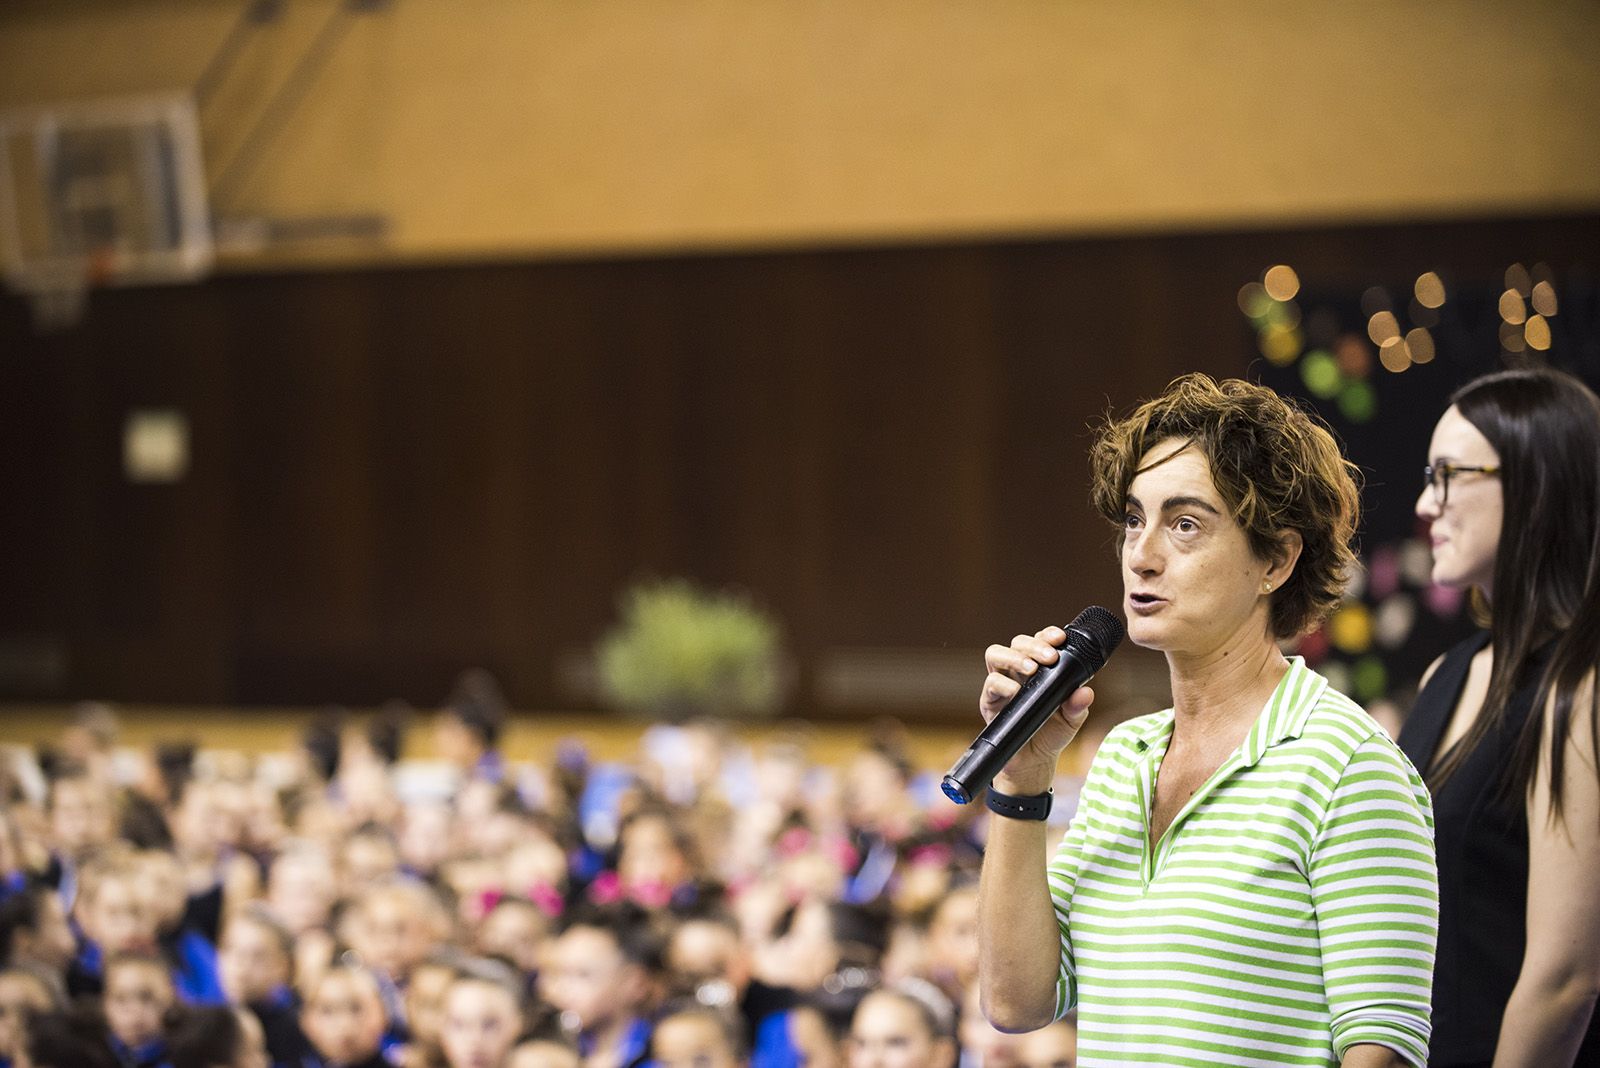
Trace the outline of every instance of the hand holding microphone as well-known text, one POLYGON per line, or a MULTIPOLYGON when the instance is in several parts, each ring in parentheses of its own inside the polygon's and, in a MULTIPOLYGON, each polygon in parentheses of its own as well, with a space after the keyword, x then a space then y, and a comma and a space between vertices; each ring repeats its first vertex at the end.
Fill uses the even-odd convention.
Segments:
POLYGON ((1124 633, 1121 621, 1103 607, 1090 606, 1064 628, 1049 628, 1032 637, 1019 634, 1010 647, 991 646, 985 657, 990 671, 979 703, 988 717, 991 708, 999 708, 983 731, 945 777, 942 788, 952 800, 961 805, 982 793, 1016 754, 1037 737, 1043 790, 1053 772, 1055 758, 1076 733, 1087 711, 1087 701, 1075 709, 1076 721, 1055 717, 1053 713, 1098 671, 1120 642, 1124 633))

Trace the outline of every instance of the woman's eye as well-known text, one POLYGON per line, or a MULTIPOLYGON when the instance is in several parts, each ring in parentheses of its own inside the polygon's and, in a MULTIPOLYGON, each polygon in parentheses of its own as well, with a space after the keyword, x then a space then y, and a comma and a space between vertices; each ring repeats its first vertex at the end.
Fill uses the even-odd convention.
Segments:
POLYGON ((1182 533, 1191 533, 1199 531, 1199 525, 1193 518, 1185 516, 1177 519, 1174 524, 1175 529, 1182 533))
POLYGON ((1137 527, 1141 520, 1139 516, 1130 512, 1124 515, 1123 524, 1125 528, 1130 529, 1137 527))

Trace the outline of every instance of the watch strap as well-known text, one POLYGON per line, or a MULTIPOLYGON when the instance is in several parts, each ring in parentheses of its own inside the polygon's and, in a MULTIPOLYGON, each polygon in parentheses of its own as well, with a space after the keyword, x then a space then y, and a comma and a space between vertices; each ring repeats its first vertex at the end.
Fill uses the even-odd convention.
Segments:
POLYGON ((1001 792, 990 786, 986 793, 986 804, 991 811, 1001 816, 1013 819, 1037 821, 1045 821, 1051 812, 1053 801, 1053 789, 1037 795, 1012 795, 1001 792))

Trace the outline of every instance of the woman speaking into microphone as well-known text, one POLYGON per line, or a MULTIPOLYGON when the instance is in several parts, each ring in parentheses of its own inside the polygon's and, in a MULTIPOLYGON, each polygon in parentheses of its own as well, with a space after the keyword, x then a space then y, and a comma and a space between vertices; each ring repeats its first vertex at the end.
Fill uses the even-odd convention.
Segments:
MULTIPOLYGON (((1092 450, 1093 504, 1118 530, 1128 638, 1167 657, 1174 707, 1116 726, 1098 750, 1067 836, 1051 861, 1042 816, 1059 754, 1084 722, 1093 694, 1080 688, 994 778, 989 801, 994 811, 980 889, 980 985, 985 1013, 1003 1031, 1035 1030, 1077 1007, 1080 1065, 1425 1065, 1439 896, 1428 794, 1413 766, 1366 713, 1278 645, 1316 625, 1341 599, 1359 507, 1354 473, 1326 428, 1264 387, 1190 374, 1099 433, 1092 450)), ((992 719, 1042 666, 1054 663, 1065 632, 1051 627, 988 649, 980 711, 992 719)))

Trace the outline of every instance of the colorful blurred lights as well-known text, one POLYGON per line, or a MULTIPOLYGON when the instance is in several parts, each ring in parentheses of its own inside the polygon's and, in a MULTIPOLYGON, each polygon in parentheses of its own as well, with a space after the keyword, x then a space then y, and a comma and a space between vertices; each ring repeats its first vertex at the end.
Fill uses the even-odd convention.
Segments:
POLYGON ((1373 636, 1373 622, 1371 613, 1365 604, 1358 602, 1347 602, 1336 611, 1328 623, 1328 635, 1333 647, 1347 654, 1361 654, 1371 648, 1373 636))
POLYGON ((1258 282, 1249 282, 1239 290, 1237 301, 1241 312, 1251 319, 1258 319, 1266 315, 1270 309, 1272 300, 1264 286, 1258 282))
POLYGON ((1324 350, 1315 350, 1307 355, 1301 364, 1301 377, 1307 389, 1314 395, 1324 399, 1331 399, 1339 393, 1343 382, 1340 366, 1330 354, 1324 350))
POLYGON ((1370 421, 1376 413, 1376 392, 1368 382, 1363 380, 1348 381, 1339 393, 1338 402, 1341 411, 1348 420, 1355 423, 1364 423, 1370 421))
POLYGON ((1304 337, 1297 328, 1281 324, 1275 324, 1269 326, 1261 332, 1259 339, 1260 348, 1264 356, 1276 366, 1286 366, 1291 363, 1300 355, 1304 345, 1304 337))
POLYGON ((1364 378, 1370 373, 1372 364, 1372 350, 1356 334, 1345 334, 1340 337, 1334 346, 1338 367, 1346 376, 1353 378, 1364 378))

